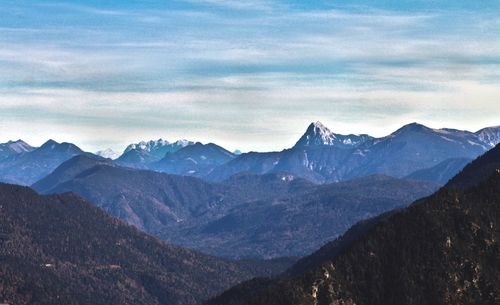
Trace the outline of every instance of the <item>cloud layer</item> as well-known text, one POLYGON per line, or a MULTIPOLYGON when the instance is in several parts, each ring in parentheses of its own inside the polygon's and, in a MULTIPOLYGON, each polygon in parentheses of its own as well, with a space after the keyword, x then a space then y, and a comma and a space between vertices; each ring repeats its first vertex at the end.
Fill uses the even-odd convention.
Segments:
POLYGON ((109 146, 120 148, 128 142, 158 137, 174 140, 181 137, 220 143, 232 149, 255 150, 273 150, 290 146, 311 121, 320 120, 337 132, 370 132, 375 135, 382 135, 409 121, 419 121, 435 127, 445 126, 466 129, 474 129, 499 123, 500 68, 500 11, 494 2, 487 2, 484 8, 456 4, 457 2, 435 1, 431 8, 420 2, 383 2, 377 8, 360 1, 336 5, 252 0, 244 3, 222 0, 187 0, 141 4, 130 1, 110 2, 105 6, 94 1, 49 2, 1 2, 0 9, 7 16, 0 21, 0 133, 2 140, 20 137, 37 144, 49 137, 82 143, 84 148, 92 150, 109 146))

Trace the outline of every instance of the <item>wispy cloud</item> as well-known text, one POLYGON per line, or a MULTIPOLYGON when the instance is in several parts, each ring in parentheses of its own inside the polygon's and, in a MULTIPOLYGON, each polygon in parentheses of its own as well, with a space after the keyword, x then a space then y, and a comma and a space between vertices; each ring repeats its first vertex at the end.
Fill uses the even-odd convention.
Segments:
POLYGON ((61 128, 71 125, 72 134, 85 137, 99 127, 103 129, 95 143, 111 142, 118 129, 126 127, 128 135, 148 137, 166 131, 174 136, 216 141, 246 149, 274 149, 287 146, 302 128, 291 128, 287 122, 292 121, 307 125, 308 121, 321 119, 338 131, 363 132, 363 127, 382 135, 403 121, 447 122, 453 127, 474 128, 493 123, 500 115, 497 101, 500 78, 500 16, 497 11, 476 11, 432 9, 404 10, 362 6, 317 7, 273 1, 186 0, 135 6, 129 3, 106 5, 75 4, 71 2, 53 2, 0 5, 9 13, 0 22, 0 106, 3 120, 0 131, 5 137, 20 121, 31 122, 23 129, 27 135, 35 128, 53 123, 61 128))

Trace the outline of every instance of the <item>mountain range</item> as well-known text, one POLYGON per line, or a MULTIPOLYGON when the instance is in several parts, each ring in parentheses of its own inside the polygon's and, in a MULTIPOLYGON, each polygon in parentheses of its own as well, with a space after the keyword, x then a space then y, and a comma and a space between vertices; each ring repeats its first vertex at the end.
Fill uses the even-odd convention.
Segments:
POLYGON ((175 152, 183 148, 194 144, 195 143, 187 140, 181 140, 171 143, 167 140, 160 139, 156 140, 152 140, 147 142, 143 141, 128 145, 121 156, 116 159, 117 164, 137 168, 146 168, 149 163, 156 162, 163 158, 166 154, 175 152))
POLYGON ((0 160, 0 181, 10 183, 24 185, 29 185, 39 180, 49 174, 62 163, 74 156, 84 154, 90 154, 84 152, 74 144, 68 143, 59 143, 53 140, 49 140, 41 146, 37 148, 32 147, 23 142, 18 141, 18 150, 6 157, 0 160))
POLYGON ((237 286, 206 303, 208 305, 251 305, 255 304, 280 305, 366 304, 379 305, 396 305, 403 304, 414 305, 449 304, 470 305, 499 304, 500 288, 500 254, 500 196, 500 144, 470 164, 444 187, 431 196, 417 201, 407 208, 364 221, 351 228, 344 236, 326 245, 316 252, 302 259, 281 276, 273 279, 255 279, 237 286))
POLYGON ((146 234, 113 217, 74 194, 40 196, 27 187, 0 184, 0 283, 0 300, 4 303, 21 305, 26 304, 174 304, 183 305, 196 304, 241 281, 260 275, 270 275, 289 266, 289 260, 259 261, 229 261, 170 245, 146 234))
POLYGON ((201 304, 266 304, 271 305, 292 304, 416 304, 498 304, 500 273, 499 221, 500 217, 500 145, 493 147, 498 141, 498 127, 485 128, 475 133, 449 129, 433 129, 417 124, 406 125, 387 137, 376 138, 365 135, 338 135, 318 122, 312 124, 293 147, 280 152, 234 154, 214 144, 190 143, 165 152, 154 152, 172 144, 163 140, 133 144, 123 156, 147 156, 139 162, 127 164, 83 151, 71 143, 60 143, 50 140, 37 148, 20 141, 0 144, 0 180, 32 186, 40 195, 26 187, 0 183, 0 302, 15 304, 201 304), (277 258, 285 256, 304 256, 290 267, 295 258, 277 258))
POLYGON ((117 166, 107 159, 84 156, 77 156, 62 164, 53 173, 31 186, 43 194, 75 192, 112 214, 143 230, 175 244, 220 256, 236 258, 271 258, 279 256, 296 256, 306 254, 342 233, 357 221, 406 205, 416 199, 430 194, 438 188, 435 184, 375 175, 339 183, 316 185, 304 179, 285 173, 276 173, 261 175, 247 173, 234 176, 222 183, 212 183, 193 177, 181 176, 117 166))
MULTIPOLYGON (((406 125, 388 136, 377 138, 365 134, 359 135, 343 135, 334 133, 321 123, 311 123, 304 134, 293 147, 279 152, 253 152, 238 154, 232 153, 213 143, 203 144, 186 140, 171 142, 161 139, 130 144, 119 157, 112 151, 106 150, 98 152, 100 156, 113 159, 115 164, 133 168, 145 169, 173 174, 198 177, 208 181, 221 182, 236 174, 248 172, 257 174, 276 173, 289 173, 316 183, 330 183, 375 174, 381 174, 401 178, 408 177, 443 184, 460 170, 460 166, 465 164, 465 160, 472 160, 500 142, 500 126, 486 128, 473 132, 451 129, 434 129, 415 123, 406 125)), ((52 171, 59 165, 70 158, 84 152, 73 144, 49 141, 50 146, 45 144, 38 148, 34 148, 20 141, 0 144, 0 181, 28 185, 33 183, 52 171)))
POLYGON ((226 257, 275 257, 279 255, 300 256, 308 253, 327 241, 343 233, 356 222, 405 205, 418 198, 432 193, 438 185, 444 184, 474 158, 490 148, 498 139, 498 127, 485 128, 475 133, 450 129, 432 129, 416 123, 406 125, 387 137, 377 138, 366 135, 342 135, 333 133, 319 121, 311 124, 293 147, 279 152, 260 153, 254 152, 236 155, 213 143, 205 144, 183 140, 172 143, 162 139, 128 145, 120 158, 113 160, 87 153, 71 143, 60 143, 50 140, 37 149, 21 141, 5 143, 1 146, 5 156, 0 162, 0 181, 32 186, 43 194, 75 192, 112 214, 145 231, 179 245, 226 257))
MULTIPOLYGON (((333 133, 320 122, 315 122, 308 127, 306 132, 292 148, 274 153, 253 153, 243 154, 231 161, 215 169, 207 178, 214 181, 221 181, 238 172, 247 171, 261 174, 276 171, 284 171, 317 183, 334 182, 374 174, 383 174, 395 177, 406 177, 417 171, 431 168, 449 159, 463 158, 472 159, 487 151, 500 141, 498 134, 500 127, 494 127, 483 129, 475 133, 451 129, 432 129, 420 124, 414 123, 406 125, 388 136, 380 138, 374 138, 367 135, 341 135, 333 133)), ((434 182, 442 182, 444 176, 451 177, 458 172, 443 174, 439 171, 436 175, 427 179, 434 182)))

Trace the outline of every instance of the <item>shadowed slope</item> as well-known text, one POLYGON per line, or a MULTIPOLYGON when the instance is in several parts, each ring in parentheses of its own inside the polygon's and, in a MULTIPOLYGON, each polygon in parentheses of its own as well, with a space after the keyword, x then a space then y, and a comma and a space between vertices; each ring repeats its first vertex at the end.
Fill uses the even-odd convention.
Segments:
MULTIPOLYGON (((170 304, 196 304, 214 294, 242 280, 261 274, 270 273, 273 269, 272 265, 267 263, 261 266, 255 262, 235 263, 166 244, 106 214, 101 210, 72 194, 41 196, 28 188, 10 185, 0 184, 0 301, 12 304, 170 304)), ((287 262, 276 262, 282 266, 287 262)))

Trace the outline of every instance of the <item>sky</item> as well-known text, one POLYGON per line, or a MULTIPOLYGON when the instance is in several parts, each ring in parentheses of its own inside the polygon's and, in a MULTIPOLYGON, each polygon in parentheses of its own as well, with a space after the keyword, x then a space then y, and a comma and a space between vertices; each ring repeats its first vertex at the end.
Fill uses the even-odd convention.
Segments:
POLYGON ((404 124, 416 121, 435 128, 447 127, 474 131, 500 123, 500 1, 415 0, 381 1, 356 0, 326 1, 223 0, 119 1, 44 1, 0 0, 0 142, 21 138, 33 145, 40 145, 48 139, 73 142, 89 152, 107 148, 122 150, 128 143, 160 138, 172 141, 182 139, 216 143, 231 150, 254 151, 280 150, 292 146, 311 122, 320 120, 335 133, 366 133, 376 136, 387 135, 404 124))

